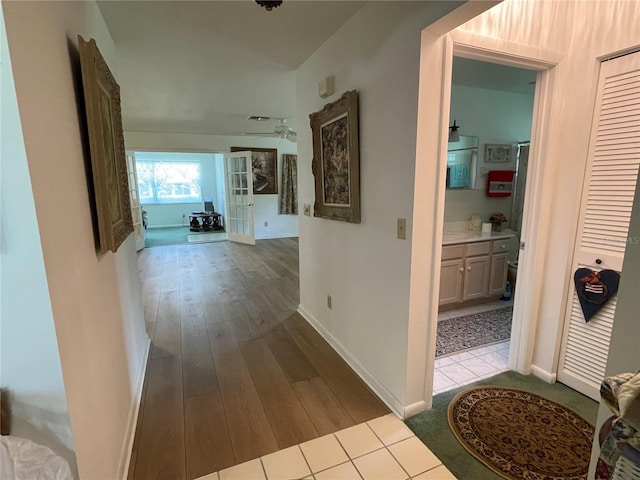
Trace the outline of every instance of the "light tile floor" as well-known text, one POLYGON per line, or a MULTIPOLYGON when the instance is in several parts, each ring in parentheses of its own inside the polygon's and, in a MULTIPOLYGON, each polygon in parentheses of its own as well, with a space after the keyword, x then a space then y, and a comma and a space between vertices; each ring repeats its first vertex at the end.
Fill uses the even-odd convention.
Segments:
MULTIPOLYGON (((504 342, 439 357, 435 360, 435 366, 433 390, 434 395, 487 378, 502 372, 508 370, 508 359, 510 344, 509 340, 504 342)), ((507 306, 512 305, 512 302, 497 301, 489 303, 445 312, 438 314, 438 320, 442 320, 477 313, 493 310, 507 306)))
POLYGON ((410 479, 431 480, 456 480, 442 463, 413 433, 406 425, 393 414, 389 414, 326 436, 321 437, 203 477, 197 480, 280 480, 303 479, 328 480, 404 480, 410 479))

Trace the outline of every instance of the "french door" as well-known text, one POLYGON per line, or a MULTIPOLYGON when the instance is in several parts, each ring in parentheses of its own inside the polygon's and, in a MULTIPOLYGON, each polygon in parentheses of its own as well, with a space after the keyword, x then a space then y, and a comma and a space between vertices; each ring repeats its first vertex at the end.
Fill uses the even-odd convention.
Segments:
POLYGON ((228 240, 253 245, 255 241, 253 214, 253 174, 250 151, 226 153, 224 163, 227 204, 227 219, 226 224, 228 240))
MULTIPOLYGON (((628 240, 628 232, 640 161, 640 52, 627 55, 604 62, 601 67, 589 148, 587 171, 581 208, 580 221, 573 259, 573 271, 579 268, 589 268, 593 270, 609 269, 621 272, 625 252, 628 240)), ((596 400, 600 399, 599 388, 605 374, 617 298, 613 297, 589 322, 585 321, 575 289, 569 297, 558 372, 559 381, 596 400)))
POLYGON ((135 156, 134 152, 126 152, 130 199, 131 210, 136 244, 136 250, 139 251, 145 247, 145 230, 143 224, 142 213, 142 209, 139 196, 135 156))

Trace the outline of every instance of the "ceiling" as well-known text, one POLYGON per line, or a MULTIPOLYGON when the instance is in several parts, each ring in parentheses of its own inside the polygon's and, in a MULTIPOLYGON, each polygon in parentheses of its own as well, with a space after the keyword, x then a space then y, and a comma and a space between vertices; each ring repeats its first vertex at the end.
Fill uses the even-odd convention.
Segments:
POLYGON ((285 0, 282 6, 269 12, 251 0, 225 1, 102 1, 98 4, 115 44, 118 63, 115 70, 121 89, 124 130, 138 131, 235 135, 245 131, 273 131, 276 121, 258 123, 245 120, 247 115, 257 115, 290 118, 289 124, 295 127, 295 70, 348 20, 366 2, 360 1, 337 1, 285 0))
POLYGON ((533 70, 529 70, 459 57, 454 57, 453 63, 452 80, 452 84, 530 95, 534 95, 535 91, 535 84, 537 72, 533 70))
MULTIPOLYGON (((288 125, 295 128, 295 70, 363 6, 366 1, 285 0, 281 6, 269 12, 251 0, 195 1, 103 0, 98 4, 116 46, 117 64, 115 69, 121 89, 123 123, 126 131, 235 135, 245 132, 272 132, 278 121, 256 122, 245 119, 249 115, 289 118, 288 125)), ((491 89, 534 94, 535 72, 455 57, 452 83, 491 89)), ((404 17, 412 15, 428 1, 378 1, 372 3, 378 6, 390 5, 380 23, 371 27, 381 37, 404 17)))

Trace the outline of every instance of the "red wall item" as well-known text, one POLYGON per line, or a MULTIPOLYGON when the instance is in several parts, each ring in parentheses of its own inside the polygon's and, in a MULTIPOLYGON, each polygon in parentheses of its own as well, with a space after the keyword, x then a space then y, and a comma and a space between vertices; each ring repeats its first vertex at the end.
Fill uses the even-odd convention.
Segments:
POLYGON ((492 197, 511 197, 513 190, 514 171, 510 170, 491 170, 487 176, 487 196, 492 197))

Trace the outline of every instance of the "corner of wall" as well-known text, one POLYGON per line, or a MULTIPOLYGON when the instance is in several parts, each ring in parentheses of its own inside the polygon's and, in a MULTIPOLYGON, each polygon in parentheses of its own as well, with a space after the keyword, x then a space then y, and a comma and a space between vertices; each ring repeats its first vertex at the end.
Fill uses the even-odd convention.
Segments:
POLYGON ((358 361, 321 323, 300 304, 297 311, 327 342, 381 400, 399 417, 405 418, 405 406, 372 374, 363 366, 358 361))

